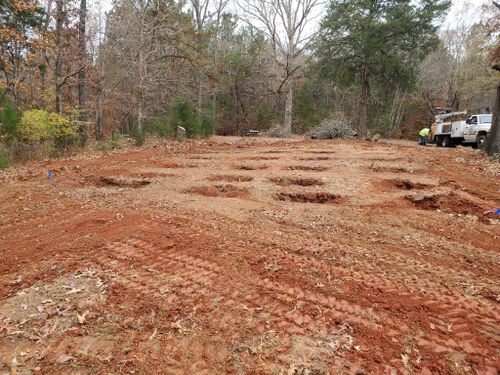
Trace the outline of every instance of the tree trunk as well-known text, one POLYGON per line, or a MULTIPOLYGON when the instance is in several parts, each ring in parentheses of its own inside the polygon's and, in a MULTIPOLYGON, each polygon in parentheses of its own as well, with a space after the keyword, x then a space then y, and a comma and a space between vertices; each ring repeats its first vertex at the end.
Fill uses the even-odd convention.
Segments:
MULTIPOLYGON (((46 50, 44 49, 41 53, 43 61, 39 67, 41 84, 40 89, 40 97, 39 101, 40 107, 45 107, 46 105, 44 98, 46 89, 46 78, 47 68, 46 63, 48 59, 48 55, 46 50)), ((48 0, 47 5, 47 9, 42 29, 43 33, 47 31, 49 27, 51 18, 52 0, 48 0)))
POLYGON ((203 93, 203 77, 200 71, 198 74, 198 91, 197 108, 197 112, 200 119, 202 116, 203 93))
POLYGON ((61 88, 62 66, 63 62, 62 51, 62 40, 63 16, 63 8, 64 0, 56 0, 56 28, 55 32, 56 46, 55 78, 55 111, 60 114, 62 110, 61 99, 61 88))
POLYGON ((141 135, 143 130, 144 112, 144 82, 146 78, 146 71, 144 51, 144 32, 146 12, 145 10, 142 10, 143 13, 141 17, 140 33, 140 37, 138 57, 139 82, 138 93, 138 99, 137 122, 137 132, 141 135))
POLYGON ((212 98, 212 114, 214 127, 213 132, 211 135, 215 134, 217 122, 217 90, 215 84, 212 98))
MULTIPOLYGON (((96 141, 102 140, 103 129, 104 123, 104 115, 105 93, 104 83, 105 81, 105 70, 103 50, 102 32, 100 32, 99 37, 99 61, 98 65, 99 73, 99 88, 98 107, 96 119, 95 137, 96 141)), ((105 13, 105 18, 104 35, 107 35, 108 13, 105 13)), ((99 17, 99 30, 102 30, 101 17, 99 17)))
POLYGON ((285 108, 284 121, 282 129, 283 136, 290 136, 292 133, 292 126, 293 104, 293 83, 291 79, 289 79, 286 95, 285 104, 285 108))
POLYGON ((500 155, 500 82, 497 87, 497 91, 495 104, 493 112, 493 116, 491 128, 489 136, 487 142, 486 147, 486 151, 488 155, 492 156, 496 155, 500 155))
POLYGON ((367 117, 369 96, 370 92, 369 81, 369 69, 367 65, 364 65, 363 72, 363 80, 362 84, 360 100, 359 109, 360 115, 359 113, 359 118, 358 137, 361 138, 366 136, 367 130, 367 117))
POLYGON ((79 41, 79 57, 81 66, 78 75, 79 112, 79 118, 80 124, 79 129, 81 145, 84 146, 88 140, 88 127, 87 129, 88 113, 86 107, 86 69, 85 65, 86 63, 86 12, 87 14, 86 0, 80 0, 79 41))

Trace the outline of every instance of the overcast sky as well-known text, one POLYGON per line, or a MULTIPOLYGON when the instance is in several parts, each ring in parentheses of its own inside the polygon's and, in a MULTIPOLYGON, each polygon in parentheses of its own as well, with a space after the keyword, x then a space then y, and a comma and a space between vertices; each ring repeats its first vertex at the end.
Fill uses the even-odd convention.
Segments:
MULTIPOLYGON (((450 25, 452 28, 454 23, 456 23, 458 19, 463 19, 464 10, 468 9, 468 13, 467 22, 473 22, 477 21, 480 17, 481 6, 491 1, 488 0, 452 0, 452 6, 449 13, 444 22, 443 27, 444 28, 448 27, 445 25, 450 25)), ((97 11, 100 3, 103 11, 107 11, 111 9, 112 5, 112 0, 92 0, 94 10, 97 11)), ((314 21, 319 23, 319 20, 314 21)))

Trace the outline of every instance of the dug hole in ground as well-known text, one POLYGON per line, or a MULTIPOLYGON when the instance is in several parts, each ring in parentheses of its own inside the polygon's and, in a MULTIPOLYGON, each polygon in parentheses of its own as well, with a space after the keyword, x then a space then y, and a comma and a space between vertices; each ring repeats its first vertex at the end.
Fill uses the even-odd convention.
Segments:
POLYGON ((464 148, 451 149, 423 148, 409 142, 320 141, 218 138, 207 141, 163 144, 159 147, 99 156, 52 160, 11 168, 0 173, 0 374, 498 374, 500 331, 499 284, 500 218, 493 211, 500 207, 500 166, 477 151, 464 148))

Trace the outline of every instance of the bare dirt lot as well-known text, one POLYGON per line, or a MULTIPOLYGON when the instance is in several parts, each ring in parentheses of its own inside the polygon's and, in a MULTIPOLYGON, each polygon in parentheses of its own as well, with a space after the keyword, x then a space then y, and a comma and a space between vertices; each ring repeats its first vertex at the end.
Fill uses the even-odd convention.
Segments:
POLYGON ((500 217, 489 211, 500 208, 500 164, 487 160, 480 152, 463 148, 452 149, 424 148, 408 142, 329 142, 218 139, 182 144, 166 143, 153 148, 110 155, 41 162, 0 172, 0 374, 382 374, 498 374, 500 339, 500 217))

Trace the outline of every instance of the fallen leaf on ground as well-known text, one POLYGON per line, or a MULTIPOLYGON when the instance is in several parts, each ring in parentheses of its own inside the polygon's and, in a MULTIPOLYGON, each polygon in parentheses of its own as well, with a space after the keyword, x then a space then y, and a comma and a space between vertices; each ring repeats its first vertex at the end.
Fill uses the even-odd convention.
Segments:
POLYGON ((409 364, 410 357, 406 354, 401 354, 401 359, 404 366, 407 367, 409 364))
POLYGON ((81 315, 77 312, 77 317, 80 324, 84 324, 87 316, 88 316, 89 312, 88 310, 86 311, 81 315))
POLYGON ((56 361, 57 363, 62 364, 67 362, 73 359, 74 359, 74 357, 66 354, 64 353, 62 353, 58 358, 56 361))
POLYGON ((149 340, 152 340, 156 337, 157 333, 157 328, 155 328, 153 332, 149 338, 149 340))

